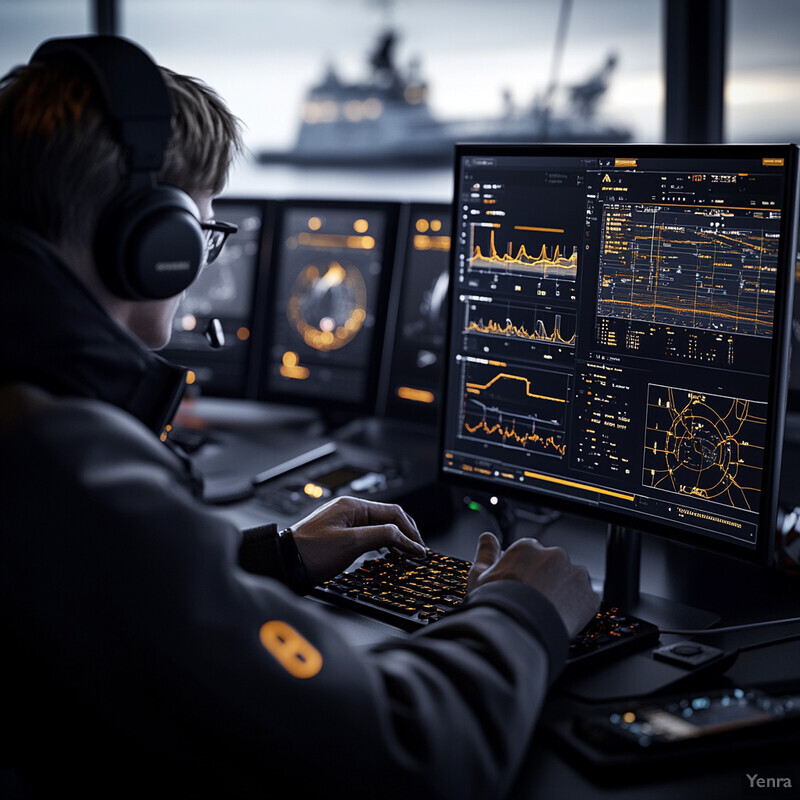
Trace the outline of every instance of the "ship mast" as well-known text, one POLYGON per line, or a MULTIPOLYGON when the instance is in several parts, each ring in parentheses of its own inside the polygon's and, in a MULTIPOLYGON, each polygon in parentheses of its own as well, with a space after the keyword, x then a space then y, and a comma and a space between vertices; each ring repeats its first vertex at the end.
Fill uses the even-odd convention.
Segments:
POLYGON ((552 100, 559 81, 560 72, 573 0, 561 0, 559 11, 559 16, 551 64, 549 80, 542 105, 542 141, 547 141, 549 120, 552 100))
POLYGON ((369 0, 368 5, 369 5, 379 8, 382 13, 382 28, 387 29, 393 27, 393 20, 394 0, 369 0))

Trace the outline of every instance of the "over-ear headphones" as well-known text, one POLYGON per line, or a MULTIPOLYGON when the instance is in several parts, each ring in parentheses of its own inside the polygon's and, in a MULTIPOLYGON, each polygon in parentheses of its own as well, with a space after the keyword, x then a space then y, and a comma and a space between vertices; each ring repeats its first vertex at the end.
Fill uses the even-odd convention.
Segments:
POLYGON ((171 123, 173 111, 170 95, 157 66, 149 56, 135 44, 118 36, 93 36, 50 39, 42 44, 31 57, 31 63, 57 57, 71 56, 79 59, 91 70, 102 92, 110 121, 122 148, 127 174, 126 187, 101 214, 93 244, 93 250, 98 269, 105 284, 118 297, 136 300, 162 299, 179 294, 191 284, 200 269, 204 252, 204 237, 196 204, 186 193, 173 186, 157 185, 155 176, 163 164, 165 149, 172 132, 171 123))

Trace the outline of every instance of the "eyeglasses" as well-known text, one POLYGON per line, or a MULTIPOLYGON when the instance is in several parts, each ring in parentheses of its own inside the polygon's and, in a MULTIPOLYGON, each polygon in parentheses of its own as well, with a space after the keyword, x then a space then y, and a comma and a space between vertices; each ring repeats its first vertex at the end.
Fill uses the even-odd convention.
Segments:
POLYGON ((207 222, 201 222, 200 227, 204 231, 205 245, 205 255, 203 266, 207 266, 216 260, 220 253, 229 235, 238 232, 238 226, 227 222, 211 220, 207 222))

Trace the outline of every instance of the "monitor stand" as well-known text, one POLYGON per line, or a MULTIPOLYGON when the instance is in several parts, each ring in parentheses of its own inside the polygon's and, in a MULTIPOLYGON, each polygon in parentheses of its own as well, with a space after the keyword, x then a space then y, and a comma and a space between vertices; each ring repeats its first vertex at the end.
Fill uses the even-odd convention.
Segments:
POLYGON ((715 613, 685 605, 675 601, 640 592, 641 552, 641 532, 621 525, 609 524, 606 545, 606 565, 603 592, 603 602, 656 625, 661 629, 687 629, 694 630, 710 628, 719 621, 719 616, 715 613))
MULTIPOLYGON (((641 536, 639 531, 610 523, 608 530, 606 552, 606 572, 603 593, 603 601, 627 614, 632 615, 656 625, 661 630, 705 630, 719 621, 717 615, 673 601, 640 592, 641 536)), ((664 663, 645 650, 628 654, 621 658, 596 665, 589 661, 586 668, 572 674, 565 674, 558 680, 559 691, 575 700, 592 703, 618 701, 622 699, 672 691, 687 680, 694 680, 699 672, 729 666, 728 660, 712 662, 704 667, 695 668, 664 663)))

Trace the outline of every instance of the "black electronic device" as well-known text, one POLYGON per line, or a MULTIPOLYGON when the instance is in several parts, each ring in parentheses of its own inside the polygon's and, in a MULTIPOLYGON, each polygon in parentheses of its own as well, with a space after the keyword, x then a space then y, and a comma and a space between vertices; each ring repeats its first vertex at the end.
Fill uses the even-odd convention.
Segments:
POLYGON ((395 271, 395 281, 400 284, 392 293, 397 299, 391 311, 396 313, 393 326, 394 335, 388 340, 385 361, 389 366, 388 380, 383 381, 386 395, 381 402, 386 417, 403 421, 411 421, 431 426, 436 423, 441 379, 441 363, 444 351, 446 307, 449 270, 451 211, 447 204, 414 204, 403 206, 399 227, 397 261, 403 268, 395 271))
MULTIPOLYGON (((458 145, 456 152, 449 322, 439 475, 445 480, 511 498, 546 503, 607 521, 611 532, 645 531, 767 565, 774 536, 787 378, 788 345, 796 245, 797 195, 797 148, 793 145, 583 145, 458 145)), ((628 547, 630 577, 638 583, 638 554, 628 547)), ((620 561, 608 558, 606 590, 611 570, 620 561)))
POLYGON ((635 784, 646 784, 669 777, 700 775, 710 778, 720 775, 719 768, 729 769, 732 757, 747 767, 716 796, 733 796, 740 786, 750 790, 770 786, 785 787, 792 782, 790 777, 776 778, 764 769, 769 765, 791 763, 800 742, 800 701, 795 684, 764 688, 744 686, 723 682, 722 686, 695 684, 679 693, 660 694, 608 702, 581 702, 561 697, 552 699, 543 712, 542 727, 555 745, 593 780, 609 788, 624 785, 628 790, 635 784), (764 773, 771 775, 769 784, 763 777, 764 773))
POLYGON ((707 692, 687 693, 609 709, 602 712, 585 712, 575 717, 575 732, 583 740, 606 754, 638 754, 644 758, 652 754, 656 758, 693 749, 717 748, 726 752, 737 745, 751 744, 762 736, 793 736, 795 743, 800 729, 800 697, 797 693, 775 694, 755 689, 732 687, 707 692))
POLYGON ((306 469, 296 469, 280 480, 274 481, 271 473, 257 482, 266 484, 257 488, 255 495, 257 502, 273 511, 288 515, 289 519, 296 519, 309 513, 316 507, 338 496, 351 495, 376 498, 400 480, 398 469, 393 463, 357 454, 357 459, 348 458, 346 451, 334 458, 323 460, 306 469))
POLYGON ((288 200, 280 203, 270 264, 270 288, 263 314, 265 329, 265 345, 261 360, 260 399, 318 407, 324 412, 358 415, 374 413, 396 234, 398 206, 389 203, 288 200))
POLYGON ((239 398, 255 397, 257 386, 251 364, 258 356, 252 350, 259 345, 255 318, 256 298, 262 276, 262 256, 269 238, 272 204, 256 200, 225 197, 214 201, 216 215, 237 225, 238 232, 231 236, 213 264, 203 271, 183 295, 174 318, 170 343, 162 353, 170 360, 189 368, 188 382, 206 396, 239 398), (219 346, 211 349, 206 330, 218 320, 223 336, 216 336, 219 346))
POLYGON ((162 165, 166 146, 172 134, 172 102, 159 70, 148 54, 130 40, 103 35, 49 39, 33 53, 31 64, 57 58, 77 59, 91 72, 102 94, 113 132, 120 144, 125 185, 102 212, 94 242, 94 252, 100 274, 110 291, 121 298, 137 300, 163 299, 177 295, 189 286, 199 271, 205 250, 205 239, 196 203, 177 187, 157 184, 155 177, 162 165))

